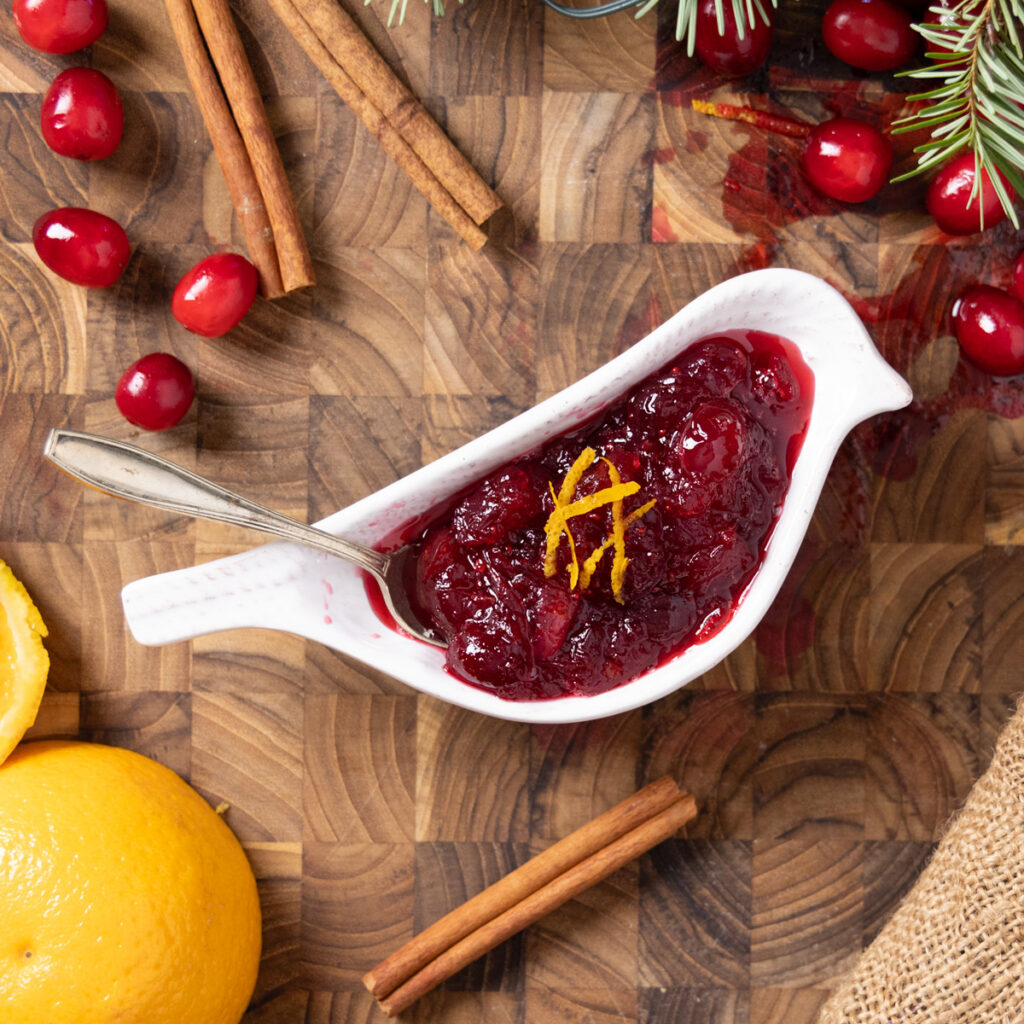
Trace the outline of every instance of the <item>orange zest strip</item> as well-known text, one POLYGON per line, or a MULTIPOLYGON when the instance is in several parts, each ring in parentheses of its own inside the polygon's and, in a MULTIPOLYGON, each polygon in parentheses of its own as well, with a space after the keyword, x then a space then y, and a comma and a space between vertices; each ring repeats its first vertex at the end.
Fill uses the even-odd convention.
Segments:
POLYGON ((560 495, 556 495, 553 486, 549 482, 549 487, 555 506, 545 526, 546 538, 545 577, 554 576, 557 570, 556 554, 563 532, 566 536, 569 544, 571 559, 569 567, 570 579, 570 589, 576 589, 579 573, 579 564, 574 539, 569 528, 563 505, 560 502, 560 495))
POLYGON ((565 505, 558 504, 560 495, 555 495, 552 486, 551 491, 556 504, 545 525, 546 540, 545 567, 545 575, 549 577, 555 575, 557 568, 556 553, 563 532, 569 537, 571 556, 571 563, 569 567, 571 590, 576 588, 579 578, 579 563, 573 538, 567 520, 588 513, 593 510, 628 496, 639 490, 639 483, 632 482, 607 488, 565 505))
POLYGON ((564 510, 571 500, 583 475, 597 457, 595 450, 589 447, 583 450, 568 471, 556 496, 553 485, 549 484, 554 506, 554 510, 545 527, 546 537, 545 568, 545 576, 552 577, 557 571, 557 551, 563 532, 567 536, 570 548, 571 562, 569 568, 571 589, 576 589, 579 573, 579 564, 574 541, 567 521, 569 517, 564 510))
POLYGON ((806 138, 810 133, 812 125, 802 121, 743 106, 692 99, 691 104, 692 108, 699 113, 730 120, 741 121, 771 132, 795 138, 806 138))
POLYGON ((557 554, 563 533, 567 537, 570 550, 569 576, 571 589, 587 587, 605 551, 611 548, 614 552, 610 577, 614 599, 621 604, 624 579, 629 560, 625 552, 625 533, 630 525, 653 508, 657 501, 651 500, 625 517, 622 500, 640 491, 638 482, 623 483, 616 466, 606 458, 601 458, 608 470, 610 485, 584 497, 572 500, 585 471, 592 466, 597 457, 593 448, 585 448, 571 466, 557 493, 549 481, 549 489, 554 507, 545 525, 546 545, 544 565, 545 577, 553 577, 557 572, 557 554), (576 545, 569 526, 569 519, 586 514, 605 505, 611 505, 612 533, 580 566, 576 545))
POLYGON ((576 500, 552 513, 549 522, 557 515, 566 519, 586 514, 596 509, 620 500, 638 492, 641 486, 636 481, 610 486, 576 500))
MULTIPOLYGON (((614 537, 608 537, 601 546, 595 549, 582 565, 580 576, 580 588, 585 589, 588 585, 605 552, 612 547, 614 537)), ((656 505, 658 499, 653 499, 632 511, 624 520, 624 532, 634 523, 645 515, 656 505)))
MULTIPOLYGON (((610 577, 613 595, 616 601, 622 605, 622 586, 625 573, 629 560, 625 553, 625 528, 623 518, 623 508, 621 499, 613 502, 611 508, 613 529, 612 538, 614 553, 610 577)), ((608 459, 602 459, 608 468, 609 476, 612 484, 617 485, 621 483, 621 478, 616 467, 608 459)))

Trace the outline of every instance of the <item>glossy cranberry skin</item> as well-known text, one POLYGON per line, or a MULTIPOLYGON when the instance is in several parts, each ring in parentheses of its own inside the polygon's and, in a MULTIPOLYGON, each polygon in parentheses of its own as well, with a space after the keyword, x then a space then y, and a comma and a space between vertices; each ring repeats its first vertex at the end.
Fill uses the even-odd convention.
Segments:
POLYGON ((1022 253, 1015 262, 1013 269, 1012 276, 1011 291, 1013 295, 1024 302, 1024 253, 1022 253))
POLYGON ((238 324, 250 308, 258 290, 258 275, 252 264, 242 256, 230 252, 206 257, 187 272, 178 283, 172 297, 172 313, 181 324, 192 332, 208 338, 218 337, 226 333, 238 324))
POLYGON ((726 3, 724 10, 724 34, 719 34, 716 10, 716 0, 701 0, 698 9, 696 24, 695 51, 701 62, 710 69, 724 76, 742 76, 752 72, 764 64, 771 48, 773 33, 772 24, 765 24, 758 13, 753 28, 748 24, 744 26, 744 37, 740 38, 732 6, 726 3))
POLYGON ((162 431, 174 426, 185 416, 193 401, 195 388, 193 375, 187 366, 171 354, 159 352, 145 355, 127 368, 116 386, 115 401, 122 415, 132 424, 148 431, 162 431))
POLYGON ((34 225, 33 240, 37 254, 45 265, 56 274, 73 283, 92 288, 105 288, 115 283, 124 271, 131 254, 130 242, 122 227, 110 217, 85 208, 66 207, 51 211, 41 216, 34 225))
POLYGON ((957 339, 966 357, 977 366, 994 375, 1006 376, 1024 373, 1024 302, 1000 289, 979 284, 967 290, 954 305, 953 314, 957 339))
MULTIPOLYGON (((1006 216, 988 173, 983 171, 980 194, 970 201, 976 173, 975 157, 970 151, 956 157, 943 167, 929 185, 926 195, 926 207, 940 229, 950 235, 970 235, 982 230, 982 220, 986 229, 1000 223, 1006 216)), ((1004 178, 1003 183, 1012 201, 1016 193, 1004 178)))
POLYGON ((913 30, 910 14, 886 0, 834 0, 824 15, 822 26, 824 42, 833 55, 853 67, 869 71, 880 71, 894 69, 908 62, 916 52, 919 38, 913 30))
POLYGON ((24 41, 30 46, 41 51, 54 54, 70 53, 91 45, 106 29, 108 22, 108 11, 106 0, 13 0, 13 14, 16 25, 24 41))
POLYGON ((92 69, 76 67, 65 70, 56 77, 44 96, 41 112, 41 130, 44 140, 53 151, 62 156, 85 161, 100 160, 110 156, 118 148, 123 132, 123 106, 117 89, 107 76, 92 69))
MULTIPOLYGON (((943 2, 929 6, 921 20, 922 25, 938 26, 945 28, 963 23, 960 16, 943 2), (936 12, 934 7, 942 8, 936 12)), ((949 60, 955 52, 949 48, 926 41, 924 45, 926 52, 938 54, 939 58, 931 58, 939 63, 949 60)), ((971 7, 966 13, 970 13, 971 7)))
POLYGON ((892 147, 885 135, 872 125, 851 118, 837 117, 812 128, 802 159, 804 172, 815 187, 824 194, 843 202, 862 202, 873 198, 887 181, 893 160, 892 147))

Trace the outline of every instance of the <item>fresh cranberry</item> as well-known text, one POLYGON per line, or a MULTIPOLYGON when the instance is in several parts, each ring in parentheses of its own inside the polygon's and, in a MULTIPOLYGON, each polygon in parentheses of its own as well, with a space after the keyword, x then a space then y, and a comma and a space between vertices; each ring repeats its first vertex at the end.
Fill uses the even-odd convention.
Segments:
POLYGON ((906 11, 885 0, 834 0, 824 15, 822 26, 824 42, 833 55, 853 67, 869 71, 881 71, 896 68, 910 60, 916 52, 918 38, 912 27, 911 17, 906 11))
MULTIPOLYGON (((966 152, 956 157, 945 165, 931 182, 926 193, 926 207, 940 229, 950 235, 969 235, 1000 223, 1006 215, 991 179, 986 171, 982 171, 982 184, 978 195, 971 199, 976 173, 976 164, 973 152, 966 152)), ((1011 201, 1016 197, 1012 186, 1000 175, 1011 201)))
POLYGON ((1024 253, 1023 251, 1014 264, 1012 278, 1011 291, 1013 295, 1024 302, 1024 253))
MULTIPOLYGON (((952 27, 965 23, 965 16, 969 17, 972 11, 978 5, 972 5, 962 12, 950 7, 942 0, 938 2, 930 5, 921 20, 922 25, 940 27, 944 29, 952 27)), ((940 63, 948 61, 956 51, 926 40, 925 45, 926 53, 939 55, 933 59, 940 63)))
POLYGON ((44 52, 56 54, 70 53, 90 45, 105 31, 108 21, 107 0, 13 0, 13 14, 16 25, 24 41, 30 46, 44 52))
POLYGON ((729 4, 724 4, 724 21, 723 32, 719 31, 716 0, 701 0, 697 12, 695 43, 696 55, 705 66, 722 75, 731 76, 742 76, 752 72, 763 65, 767 58, 772 44, 773 28, 758 15, 753 26, 744 23, 742 39, 739 34, 733 7, 729 4))
POLYGON ((827 196, 845 202, 861 202, 873 198, 887 181, 893 158, 892 147, 884 134, 872 125, 848 117, 837 117, 812 128, 802 159, 804 172, 815 187, 827 196))
POLYGON ((36 221, 33 231, 33 241, 40 259, 50 270, 73 283, 93 288, 108 287, 117 281, 128 263, 131 253, 129 240, 121 226, 111 218, 92 210, 75 207, 64 207, 45 213, 36 221))
POLYGON ((194 396, 194 380, 191 371, 173 355, 161 352, 145 355, 127 368, 116 386, 115 401, 122 414, 131 423, 148 431, 160 431, 175 426, 188 411, 194 396))
POLYGON ((51 149, 60 155, 81 160, 99 160, 110 156, 120 143, 123 129, 123 111, 121 99, 115 86, 102 72, 86 68, 76 67, 65 70, 56 77, 44 96, 41 113, 41 129, 44 140, 51 149))
POLYGON ((987 372, 1002 376, 1024 373, 1024 302, 1000 289, 979 284, 967 290, 954 305, 953 312, 957 340, 968 359, 987 372))
POLYGON ((219 337, 235 327, 249 310, 258 290, 258 275, 252 264, 242 256, 231 253, 210 255, 199 262, 184 275, 176 287, 172 297, 172 313, 177 320, 190 331, 208 338, 219 337))

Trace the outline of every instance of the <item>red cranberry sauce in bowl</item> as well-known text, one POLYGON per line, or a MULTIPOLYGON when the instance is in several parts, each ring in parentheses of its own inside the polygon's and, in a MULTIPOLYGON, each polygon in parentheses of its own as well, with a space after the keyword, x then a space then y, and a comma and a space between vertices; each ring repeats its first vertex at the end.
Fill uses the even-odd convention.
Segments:
POLYGON ((814 389, 813 375, 796 347, 781 337, 753 330, 736 330, 698 340, 587 423, 492 471, 421 535, 411 596, 423 619, 448 640, 446 667, 459 678, 510 701, 594 695, 620 685, 715 634, 730 618, 763 559, 809 421, 814 389))

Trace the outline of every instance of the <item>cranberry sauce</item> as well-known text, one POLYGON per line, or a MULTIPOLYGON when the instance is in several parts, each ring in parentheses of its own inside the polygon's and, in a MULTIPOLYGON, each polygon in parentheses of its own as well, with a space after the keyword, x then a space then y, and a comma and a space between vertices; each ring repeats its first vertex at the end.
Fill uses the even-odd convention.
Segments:
POLYGON ((598 693, 622 684, 717 631, 728 620, 760 564, 809 420, 814 377, 791 342, 758 331, 736 331, 702 340, 644 380, 592 422, 491 473, 421 536, 412 599, 424 618, 448 640, 447 667, 460 678, 512 701, 598 693))

